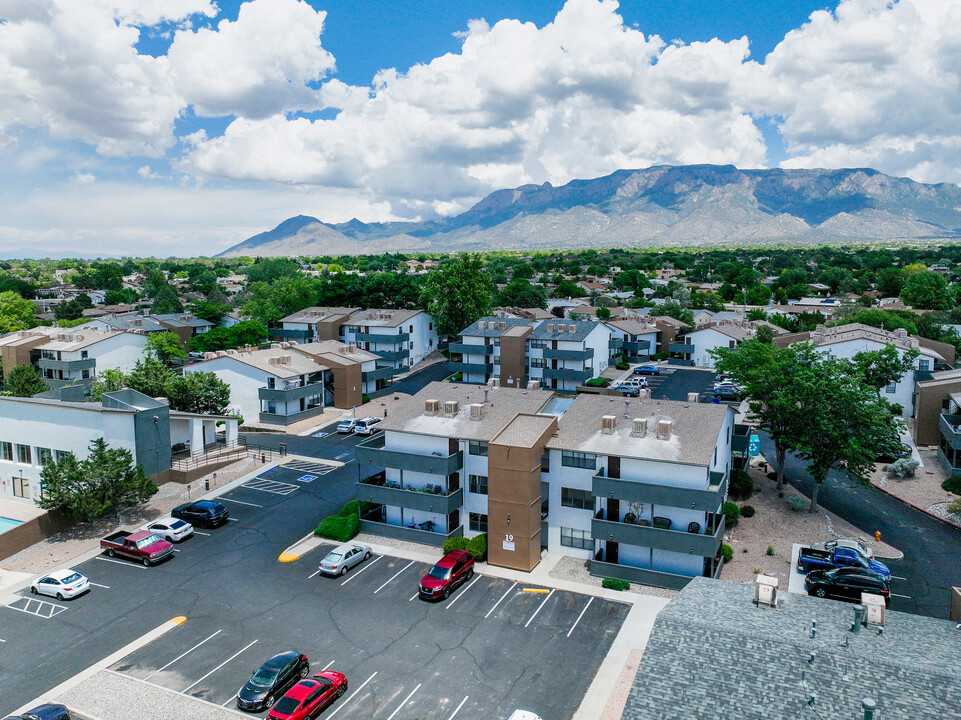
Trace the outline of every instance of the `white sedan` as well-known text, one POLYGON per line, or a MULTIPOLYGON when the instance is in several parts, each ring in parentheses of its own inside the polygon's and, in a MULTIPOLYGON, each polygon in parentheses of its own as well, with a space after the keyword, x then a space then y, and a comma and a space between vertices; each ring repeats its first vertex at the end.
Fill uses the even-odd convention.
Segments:
POLYGON ((59 600, 74 598, 90 589, 90 583, 87 577, 72 569, 63 569, 50 572, 33 582, 30 589, 34 595, 41 594, 55 597, 59 600))
POLYGON ((328 553, 319 564, 319 572, 334 575, 343 575, 352 567, 371 557, 372 552, 370 546, 360 543, 347 543, 336 548, 328 553))
POLYGON ((169 516, 148 523, 140 528, 141 530, 151 532, 170 542, 178 542, 192 535, 194 526, 186 521, 169 516))

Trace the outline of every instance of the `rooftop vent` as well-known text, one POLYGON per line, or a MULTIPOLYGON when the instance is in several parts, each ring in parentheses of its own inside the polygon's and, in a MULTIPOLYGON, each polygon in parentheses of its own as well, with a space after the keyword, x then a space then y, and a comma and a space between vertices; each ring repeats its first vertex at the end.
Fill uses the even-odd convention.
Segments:
POLYGON ((439 400, 435 399, 425 399, 425 415, 432 416, 437 415, 439 410, 439 400))
POLYGON ((493 388, 499 388, 500 384, 500 379, 498 378, 492 378, 487 383, 488 387, 493 388))
POLYGON ((486 329, 487 325, 486 321, 480 320, 482 321, 478 321, 478 330, 482 330, 486 329))
POLYGON ((475 421, 480 421, 484 416, 484 405, 481 403, 473 403, 469 405, 470 409, 470 420, 475 421))
POLYGON ((632 428, 631 435, 635 437, 645 437, 647 434, 647 430, 648 422, 646 418, 635 418, 632 422, 632 428))
POLYGON ((527 384, 527 390, 540 390, 540 381, 536 380, 529 380, 527 384))
POLYGON ((668 419, 657 420, 656 433, 659 440, 669 440, 672 434, 673 421, 668 419))
POLYGON ((453 400, 443 402, 444 408, 443 407, 445 416, 452 417, 458 413, 459 409, 459 404, 457 400, 453 400))
POLYGON ((552 333, 555 332, 555 324, 553 323, 548 323, 546 327, 548 333, 552 333))
POLYGON ((576 326, 573 324, 569 324, 568 329, 570 334, 574 334, 576 331, 576 326))
POLYGON ((687 399, 688 403, 694 404, 698 403, 699 398, 699 394, 696 392, 691 392, 687 394, 687 399))
POLYGON ((604 434, 612 434, 616 427, 616 417, 612 415, 606 415, 601 417, 601 429, 604 434))

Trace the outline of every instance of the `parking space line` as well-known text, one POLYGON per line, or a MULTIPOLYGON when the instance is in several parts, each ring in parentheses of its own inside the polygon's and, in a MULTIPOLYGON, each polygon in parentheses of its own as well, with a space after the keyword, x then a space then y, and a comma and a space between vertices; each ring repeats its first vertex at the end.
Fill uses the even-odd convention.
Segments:
POLYGON ((7 608, 46 619, 49 619, 62 612, 68 608, 56 604, 27 597, 21 597, 5 607, 7 608), (15 603, 21 600, 27 600, 23 608, 16 607, 15 603), (31 609, 33 603, 37 603, 36 609, 31 609), (44 612, 45 608, 49 608, 49 612, 44 612))
POLYGON ((378 673, 376 670, 372 675, 351 694, 344 702, 329 715, 327 716, 326 720, 333 720, 331 719, 364 688, 378 673))
POLYGON ((385 582, 378 588, 374 591, 374 595, 378 593, 398 576, 412 565, 415 563, 412 561, 399 571, 393 575, 390 579, 385 582))
POLYGON ((102 561, 107 562, 118 564, 124 566, 142 570, 146 569, 145 567, 137 563, 119 560, 99 556, 94 559, 102 561))
POLYGON ((235 694, 220 706, 225 707, 233 701, 238 697, 238 693, 233 693, 235 694))
POLYGON ((316 576, 320 573, 320 570, 319 569, 307 577, 310 579, 316 576))
POLYGON ((568 632, 566 637, 570 637, 580 620, 583 616, 592 603, 594 598, 592 596, 588 601, 588 602, 583 609, 568 632))
POLYGON ((88 584, 106 589, 110 589, 110 586, 103 585, 98 583, 90 582, 88 584))
POLYGON ((194 529, 194 534, 195 534, 208 537, 210 536, 210 533, 206 533, 195 530, 194 529))
POLYGON ((906 580, 906 578, 904 577, 897 576, 891 575, 891 579, 906 580))
POLYGON ((450 609, 451 606, 459 599, 479 580, 481 576, 477 575, 473 581, 466 587, 452 600, 448 604, 445 609, 450 609))
POLYGON ((419 593, 420 592, 416 593, 410 598, 408 602, 412 602, 412 600, 418 597, 419 593))
POLYGON ((548 601, 552 595, 555 589, 551 589, 540 605, 531 617, 524 626, 526 629, 536 616, 548 601))
POLYGON ((363 568, 341 583, 341 586, 345 585, 352 580, 368 569, 374 564, 384 556, 378 556, 375 558, 363 568))
POLYGON ((465 697, 449 717, 448 720, 453 720, 454 718, 461 708, 466 702, 469 696, 465 696, 465 697))
POLYGON ((240 487, 258 491, 285 496, 291 494, 297 490, 297 486, 289 483, 285 483, 264 479, 255 479, 245 483, 240 487))
POLYGON ((170 666, 220 633, 223 629, 218 629, 218 630, 177 657, 159 669, 152 672, 144 679, 147 680, 155 674, 161 672, 170 666))
POLYGON ((904 595, 892 593, 889 594, 893 597, 898 597, 907 599, 911 599, 911 596, 904 595))
MULTIPOLYGON (((244 505, 251 506, 259 508, 263 508, 264 506, 252 503, 241 501, 226 497, 220 497, 218 499, 236 503, 244 505)), ((233 519, 232 517, 227 519, 233 519)))
POLYGON ((501 602, 502 602, 518 583, 514 582, 511 586, 497 602, 488 612, 485 616, 486 620, 501 602))
POLYGON ((331 660, 327 665, 322 668, 322 671, 326 671, 327 670, 333 665, 335 661, 331 660))
POLYGON ((250 643, 239 651, 209 672, 200 678, 182 691, 182 694, 186 694, 188 690, 195 686, 235 658, 258 642, 256 639, 250 643))
POLYGON ((392 720, 417 691, 421 686, 419 682, 418 684, 405 699, 395 710, 386 720, 392 720))

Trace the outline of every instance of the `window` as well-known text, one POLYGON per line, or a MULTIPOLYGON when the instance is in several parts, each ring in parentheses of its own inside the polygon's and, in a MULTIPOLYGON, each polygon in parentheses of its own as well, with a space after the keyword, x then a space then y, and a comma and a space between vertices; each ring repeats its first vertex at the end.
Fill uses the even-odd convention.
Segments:
POLYGON ((488 529, 488 517, 486 514, 474 513, 469 513, 469 529, 472 531, 486 533, 488 529))
POLYGON ((886 386, 885 391, 886 393, 890 394, 894 394, 896 391, 896 382, 891 382, 886 386))
POLYGON ((43 466, 44 464, 53 460, 53 452, 50 448, 40 447, 36 447, 37 457, 37 464, 43 466))
POLYGON ((54 450, 54 455, 55 461, 59 463, 63 460, 68 456, 72 456, 74 454, 68 451, 54 450))
POLYGON ((43 359, 56 360, 56 352, 49 350, 41 350, 40 353, 41 358, 43 359))
POLYGON ((550 472, 550 452, 546 451, 541 458, 541 472, 550 472))
POLYGON ((29 480, 22 477, 15 476, 12 478, 13 484, 13 493, 15 497, 28 498, 30 497, 29 486, 29 480))
POLYGON ((547 340, 530 340, 530 349, 545 349, 547 346, 547 340))
POLYGON ((90 377, 90 370, 88 369, 83 369, 81 375, 83 379, 89 379, 90 377))
POLYGON ((531 358, 531 368, 545 368, 547 364, 546 360, 542 358, 531 358))
POLYGON ((499 337, 495 337, 492 341, 492 345, 495 347, 499 347, 500 345, 500 339, 499 337))
POLYGON ((88 351, 84 350, 83 349, 80 353, 80 359, 88 359, 88 351))
POLYGON ((25 464, 31 464, 32 456, 31 447, 27 445, 16 444, 17 462, 25 464))
POLYGON ((356 334, 360 332, 360 326, 355 326, 348 325, 344 327, 344 333, 356 334))
POLYGON ((276 378, 272 376, 268 376, 267 381, 267 388, 270 389, 275 389, 276 387, 276 378))
POLYGON ((919 370, 924 371, 930 371, 930 360, 921 358, 919 361, 919 370))
POLYGON ((470 455, 484 456, 488 456, 488 443, 485 441, 478 441, 472 440, 468 442, 468 451, 470 455))
POLYGON ((488 477, 479 475, 469 474, 469 491, 473 493, 488 495, 488 477))
POLYGON ((12 443, 5 441, 0 441, 0 459, 13 462, 13 450, 12 443))
POLYGON ((571 547, 583 549, 593 549, 593 541, 590 535, 589 531, 569 528, 561 527, 560 532, 561 545, 571 547))
POLYGON ((561 490, 561 506, 585 510, 593 510, 594 503, 591 491, 562 487, 561 490))
POLYGON ((433 322, 430 322, 429 325, 429 330, 432 331, 433 329, 433 322))
POLYGON ((562 453, 562 465, 568 467, 591 469, 596 469, 596 455, 588 453, 564 450, 562 453))

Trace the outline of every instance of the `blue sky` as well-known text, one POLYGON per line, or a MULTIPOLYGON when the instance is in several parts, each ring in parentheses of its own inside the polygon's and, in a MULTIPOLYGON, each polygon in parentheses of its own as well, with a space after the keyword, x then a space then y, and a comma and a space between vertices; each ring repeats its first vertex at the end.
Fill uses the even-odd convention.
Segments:
POLYGON ((951 29, 961 25, 961 0, 846 0, 835 2, 614 0, 423 2, 284 0, 0 0, 0 170, 0 252, 30 247, 82 253, 212 254, 300 212, 331 221, 423 218, 460 212, 493 190, 533 182, 562 182, 653 164, 730 163, 742 167, 870 167, 928 182, 961 181, 961 107, 954 68, 961 65, 961 43, 951 29))

